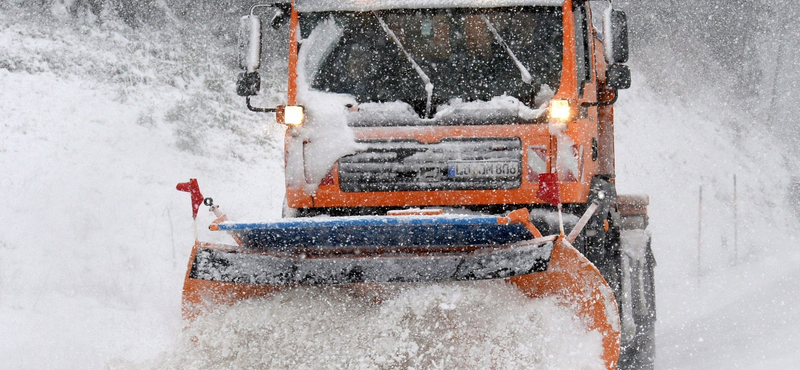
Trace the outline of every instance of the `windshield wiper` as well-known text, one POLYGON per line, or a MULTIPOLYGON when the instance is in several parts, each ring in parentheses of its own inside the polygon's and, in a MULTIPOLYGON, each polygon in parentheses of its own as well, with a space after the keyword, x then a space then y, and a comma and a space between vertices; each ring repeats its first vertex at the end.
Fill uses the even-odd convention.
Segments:
POLYGON ((398 47, 412 65, 416 72, 425 84, 425 88, 427 95, 425 114, 424 118, 430 118, 432 95, 434 87, 430 79, 427 75, 404 47, 394 32, 389 27, 378 13, 373 12, 380 24, 382 28, 398 47))
POLYGON ((491 22, 485 14, 480 14, 481 18, 495 38, 504 48, 507 53, 511 58, 520 72, 522 80, 527 84, 531 84, 532 80, 532 77, 528 70, 519 60, 508 45, 495 28, 491 22))

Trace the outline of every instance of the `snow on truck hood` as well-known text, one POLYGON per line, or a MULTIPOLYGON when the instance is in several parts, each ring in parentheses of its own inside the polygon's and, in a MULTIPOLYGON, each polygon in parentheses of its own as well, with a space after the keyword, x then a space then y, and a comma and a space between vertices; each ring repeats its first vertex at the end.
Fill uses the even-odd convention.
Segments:
MULTIPOLYGON (((347 118, 348 124, 355 127, 364 126, 409 125, 420 126, 424 125, 477 124, 495 124, 516 123, 538 119, 546 112, 546 102, 537 109, 532 109, 514 97, 505 95, 495 97, 489 101, 472 101, 466 102, 460 99, 453 99, 446 104, 438 105, 436 114, 430 119, 421 118, 409 104, 400 101, 381 103, 362 103, 357 106, 358 110, 348 114, 347 118)), ((552 96, 551 90, 545 90, 550 95, 544 100, 548 101, 552 96)))
POLYGON ((295 0, 296 9, 300 12, 343 11, 368 11, 394 9, 446 8, 487 8, 517 6, 561 6, 564 0, 295 0))

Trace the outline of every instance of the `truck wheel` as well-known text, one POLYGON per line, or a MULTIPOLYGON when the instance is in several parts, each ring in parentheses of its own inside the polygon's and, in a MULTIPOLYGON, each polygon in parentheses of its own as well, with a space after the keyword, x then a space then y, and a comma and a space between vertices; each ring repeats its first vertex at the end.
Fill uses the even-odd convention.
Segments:
POLYGON ((654 275, 655 260, 650 245, 650 235, 648 231, 639 229, 621 231, 622 267, 622 299, 618 300, 622 326, 622 343, 618 367, 622 370, 650 370, 654 369, 655 349, 655 327, 656 317, 654 275))

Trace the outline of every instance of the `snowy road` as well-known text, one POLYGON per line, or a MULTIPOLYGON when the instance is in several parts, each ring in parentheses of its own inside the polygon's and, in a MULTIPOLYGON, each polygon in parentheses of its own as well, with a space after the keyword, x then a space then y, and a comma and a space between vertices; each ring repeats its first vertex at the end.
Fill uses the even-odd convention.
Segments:
MULTIPOLYGON (((800 268, 796 260, 789 260, 790 266, 783 274, 755 289, 746 289, 747 281, 736 275, 724 276, 728 280, 711 289, 721 289, 710 293, 722 296, 731 295, 737 297, 710 312, 671 326, 661 328, 658 338, 659 369, 794 369, 800 366, 800 327, 798 283, 800 268)), ((686 299, 685 310, 690 312, 697 301, 686 299)))
MULTIPOLYGON (((0 203, 4 207, 0 217, 0 369, 88 369, 157 367, 181 356, 180 289, 192 239, 188 197, 174 190, 175 183, 199 176, 201 187, 233 216, 242 219, 261 219, 279 216, 283 197, 279 130, 250 116, 253 132, 261 132, 263 142, 245 144, 229 129, 200 130, 198 152, 182 148, 179 139, 194 138, 165 117, 183 112, 182 121, 207 103, 192 105, 194 94, 204 93, 205 80, 179 87, 155 82, 133 86, 118 82, 98 81, 77 73, 87 68, 83 63, 72 78, 52 73, 48 60, 61 69, 83 56, 62 53, 86 53, 100 65, 109 61, 96 53, 130 53, 123 36, 107 30, 87 32, 103 41, 123 43, 116 49, 96 51, 82 43, 83 34, 65 26, 61 33, 31 36, 0 21, 0 59, 9 54, 20 70, 0 69, 0 203)), ((654 252, 659 264, 655 273, 659 310, 657 369, 796 369, 800 364, 800 256, 797 239, 790 234, 799 227, 792 213, 783 206, 790 172, 782 165, 780 149, 766 133, 748 131, 737 145, 722 119, 705 111, 696 111, 654 94, 643 75, 636 75, 634 88, 622 94, 618 110, 618 184, 622 192, 650 193, 654 252), (741 247, 749 252, 736 267, 730 268, 731 174, 740 173, 741 247), (704 276, 698 279, 696 271, 697 186, 706 186, 704 250, 704 276)), ((245 109, 239 100, 235 107, 211 101, 212 109, 245 109)), ((142 62, 143 73, 158 69, 142 62)), ((201 224, 210 222, 212 216, 202 213, 201 224)), ((215 348, 229 352, 235 350, 221 345, 215 348)), ((244 329, 249 323, 233 318, 244 329)), ((213 367, 213 361, 195 367, 213 367)))

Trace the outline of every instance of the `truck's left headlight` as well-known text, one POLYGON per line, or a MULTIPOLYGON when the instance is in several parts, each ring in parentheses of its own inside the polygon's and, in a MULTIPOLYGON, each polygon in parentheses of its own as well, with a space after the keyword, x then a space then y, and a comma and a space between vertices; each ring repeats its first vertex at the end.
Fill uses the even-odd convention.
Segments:
POLYGON ((278 122, 290 126, 295 127, 299 126, 303 124, 305 120, 305 116, 304 107, 302 106, 288 105, 290 106, 278 106, 276 113, 276 117, 278 122))
POLYGON ((564 122, 569 121, 572 115, 571 108, 569 101, 565 100, 554 99, 550 101, 549 110, 549 115, 551 120, 558 122, 564 122))

